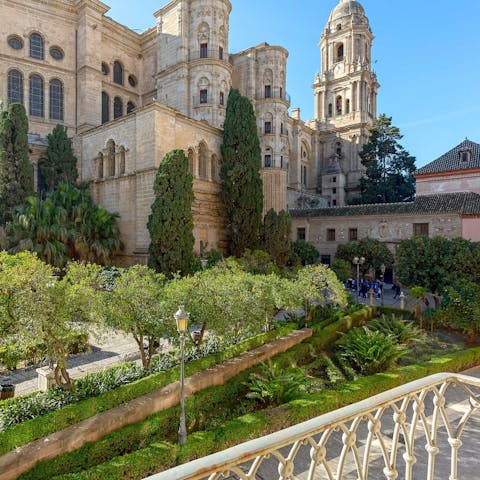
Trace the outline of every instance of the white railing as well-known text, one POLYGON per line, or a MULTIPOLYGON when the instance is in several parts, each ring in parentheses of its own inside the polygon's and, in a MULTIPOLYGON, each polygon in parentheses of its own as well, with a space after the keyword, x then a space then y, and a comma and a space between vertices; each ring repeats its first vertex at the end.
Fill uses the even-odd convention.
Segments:
POLYGON ((439 478, 452 480, 480 478, 480 430, 468 431, 469 447, 467 453, 470 461, 458 462, 462 436, 468 428, 467 422, 480 406, 480 380, 469 376, 441 373, 410 383, 278 432, 237 446, 150 477, 147 480, 219 480, 223 479, 260 480, 310 480, 319 479, 338 480, 397 479, 414 480, 439 478), (475 470, 458 477, 458 469, 472 467, 472 459, 475 470))

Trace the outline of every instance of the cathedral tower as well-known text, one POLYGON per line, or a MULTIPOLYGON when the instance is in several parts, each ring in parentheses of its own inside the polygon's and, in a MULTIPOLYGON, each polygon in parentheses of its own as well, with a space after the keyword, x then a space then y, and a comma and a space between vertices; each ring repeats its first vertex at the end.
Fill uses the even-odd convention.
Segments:
POLYGON ((312 123, 318 130, 334 134, 323 143, 322 156, 320 160, 321 184, 322 195, 330 199, 332 205, 344 205, 349 198, 358 194, 358 183, 362 175, 362 165, 358 153, 369 138, 369 129, 376 116, 377 91, 379 87, 376 76, 372 69, 371 53, 373 37, 364 9, 359 2, 352 0, 340 0, 338 4, 331 12, 319 44, 321 53, 321 74, 317 76, 313 87, 315 103, 314 107, 315 119, 312 123))
POLYGON ((227 99, 231 84, 232 67, 229 61, 228 45, 229 33, 229 16, 232 8, 229 0, 175 0, 156 13, 158 34, 157 65, 156 83, 157 87, 157 100, 196 120, 202 120, 217 128, 223 127, 227 99))

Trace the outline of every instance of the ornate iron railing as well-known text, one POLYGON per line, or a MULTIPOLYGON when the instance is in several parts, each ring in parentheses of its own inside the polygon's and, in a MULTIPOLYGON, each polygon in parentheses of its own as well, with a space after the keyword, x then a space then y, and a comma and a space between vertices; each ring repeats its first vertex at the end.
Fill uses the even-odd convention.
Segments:
MULTIPOLYGON (((472 377, 445 373, 438 374, 413 382, 289 428, 152 476, 147 480, 219 480, 223 479, 260 480, 311 480, 318 479, 339 480, 396 479, 415 480, 440 478, 454 480, 461 478, 480 478, 480 464, 465 476, 458 476, 459 454, 463 436, 469 427, 467 422, 480 406, 480 380, 472 377)), ((469 433, 469 456, 476 455, 477 463, 480 458, 479 445, 480 434, 477 426, 469 433)), ((472 462, 462 462, 462 466, 467 467, 472 462)))

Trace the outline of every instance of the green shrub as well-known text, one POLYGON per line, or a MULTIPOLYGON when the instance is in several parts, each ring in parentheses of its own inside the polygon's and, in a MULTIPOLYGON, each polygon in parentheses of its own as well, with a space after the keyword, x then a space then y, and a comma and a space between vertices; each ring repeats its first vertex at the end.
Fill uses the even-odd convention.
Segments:
POLYGON ((299 264, 304 266, 307 265, 315 264, 320 256, 320 254, 316 248, 312 245, 304 241, 296 241, 292 243, 292 250, 290 262, 294 265, 298 265, 299 264))
POLYGON ((368 324, 368 329, 374 331, 378 331, 387 336, 393 336, 398 344, 408 346, 414 343, 423 344, 427 341, 427 335, 414 324, 414 323, 402 320, 394 315, 388 316, 384 314, 379 317, 379 318, 372 321, 368 324))
POLYGON ((365 375, 370 375, 384 371, 396 363, 399 358, 406 352, 405 348, 398 344, 394 335, 386 335, 377 330, 371 330, 366 327, 354 329, 344 336, 340 345, 341 354, 356 370, 365 375))
POLYGON ((436 323, 460 331, 465 334, 471 339, 475 336, 480 334, 480 284, 470 282, 460 281, 453 287, 448 287, 445 291, 440 310, 431 319, 436 323))
MULTIPOLYGON (((12 426, 0 434, 0 455, 6 453, 12 449, 80 422, 97 414, 116 407, 133 399, 144 395, 179 379, 179 367, 175 366, 166 371, 161 371, 97 396, 57 409, 47 402, 50 412, 37 417, 12 426)), ((216 365, 247 351, 289 334, 296 327, 291 324, 286 324, 281 327, 231 346, 220 352, 191 362, 186 364, 186 375, 188 376, 216 365)), ((37 401, 29 400, 38 394, 31 394, 23 397, 18 397, 0 402, 0 417, 6 410, 15 409, 20 398, 29 405, 38 405, 37 401)), ((31 406, 33 411, 38 407, 31 406)), ((40 408, 45 408, 42 402, 40 408)))
POLYGON ((307 380, 304 373, 301 369, 293 367, 285 368, 278 363, 270 361, 262 365, 260 371, 250 374, 249 381, 245 383, 249 390, 246 396, 250 399, 253 399, 265 405, 278 405, 292 400, 300 391, 304 390, 307 383, 307 380))
POLYGON ((189 436, 186 444, 180 447, 166 443, 175 459, 170 456, 165 460, 157 452, 156 445, 150 446, 131 454, 115 458, 86 472, 56 477, 52 480, 97 480, 126 478, 139 480, 150 474, 168 469, 178 464, 187 462, 215 452, 273 432, 329 412, 415 380, 444 371, 458 372, 477 365, 480 361, 480 347, 434 358, 423 364, 401 367, 386 373, 381 373, 338 385, 333 389, 327 389, 315 394, 303 394, 301 399, 294 400, 284 405, 250 414, 237 418, 209 431, 199 432, 189 436), (127 469, 135 469, 136 476, 124 476, 127 469), (145 460, 141 462, 136 459, 151 459, 155 466, 145 460), (142 468, 147 469, 143 473, 142 468))

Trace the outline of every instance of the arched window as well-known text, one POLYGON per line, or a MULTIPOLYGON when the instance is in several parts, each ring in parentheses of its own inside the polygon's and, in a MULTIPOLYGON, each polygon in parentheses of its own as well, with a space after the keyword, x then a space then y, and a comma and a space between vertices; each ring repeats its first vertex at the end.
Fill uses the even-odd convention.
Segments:
POLYGON ((344 57, 344 46, 342 43, 337 46, 337 56, 336 61, 339 62, 343 61, 344 57))
POLYGON ((189 149, 188 152, 188 164, 189 172, 194 176, 195 176, 194 165, 194 153, 193 149, 189 149))
POLYGON ((102 179, 104 175, 104 157, 102 152, 99 152, 98 156, 97 157, 97 177, 98 179, 102 179))
POLYGON ((110 103, 109 95, 105 92, 102 92, 102 124, 108 122, 110 119, 110 113, 109 109, 110 103))
POLYGON ((212 181, 216 181, 218 179, 219 175, 219 168, 218 159, 216 155, 214 153, 211 158, 211 177, 212 181))
POLYGON ((116 119, 122 116, 123 116, 123 102, 121 98, 119 97, 115 97, 114 100, 114 119, 116 119))
POLYGON ((43 38, 40 34, 36 33, 32 33, 30 36, 30 57, 34 59, 44 60, 44 42, 43 38))
POLYGON ((121 175, 125 174, 126 166, 126 151, 124 146, 121 146, 119 149, 119 174, 121 175))
POLYGON ((202 178, 206 178, 207 176, 207 149, 206 145, 202 142, 199 147, 199 177, 202 178))
POLYGON ((64 97, 63 84, 59 79, 54 79, 50 81, 50 119, 64 121, 64 97))
POLYGON ((336 145, 336 152, 337 156, 341 156, 342 154, 342 146, 341 142, 337 142, 336 145))
POLYGON ((121 85, 125 84, 124 83, 124 75, 123 66, 119 61, 115 61, 113 67, 113 79, 114 83, 121 85))
POLYGON ((273 166, 272 161, 272 150, 269 148, 267 148, 265 152, 264 159, 264 166, 265 168, 269 168, 273 166))
POLYGON ((345 113, 348 114, 350 113, 350 101, 351 100, 347 99, 345 105, 345 113))
POLYGON ((338 115, 342 115, 342 98, 341 96, 337 96, 336 101, 336 114, 338 115))
POLYGON ((110 139, 107 143, 107 157, 106 172, 106 176, 111 177, 115 176, 115 144, 114 140, 110 139))
POLYGON ((129 114, 134 111, 136 107, 134 103, 130 101, 127 104, 127 114, 129 114))
POLYGON ((24 94, 23 75, 20 71, 16 70, 10 70, 8 74, 8 104, 15 103, 15 102, 23 104, 24 100, 24 94))
POLYGON ((36 74, 30 75, 29 94, 29 112, 31 116, 44 117, 44 83, 42 77, 36 74))

